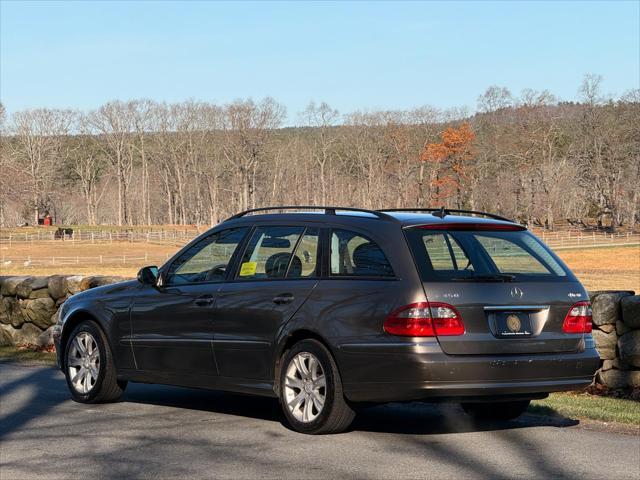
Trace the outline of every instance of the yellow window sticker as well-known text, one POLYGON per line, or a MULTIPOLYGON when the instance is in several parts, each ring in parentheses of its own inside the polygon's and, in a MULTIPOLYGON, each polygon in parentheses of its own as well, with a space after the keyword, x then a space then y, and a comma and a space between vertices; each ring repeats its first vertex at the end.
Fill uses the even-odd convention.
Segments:
POLYGON ((257 267, 257 262, 245 262, 241 265, 240 276, 250 276, 255 275, 257 267))

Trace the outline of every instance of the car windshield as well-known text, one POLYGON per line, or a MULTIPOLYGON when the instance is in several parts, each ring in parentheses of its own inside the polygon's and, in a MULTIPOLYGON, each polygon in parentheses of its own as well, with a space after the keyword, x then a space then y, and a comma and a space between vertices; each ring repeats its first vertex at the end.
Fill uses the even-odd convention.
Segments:
POLYGON ((569 273, 558 258, 530 232, 523 230, 514 231, 434 230, 426 228, 417 227, 407 229, 407 236, 418 265, 423 281, 497 281, 502 282, 526 280, 537 281, 554 281, 566 279, 569 273))

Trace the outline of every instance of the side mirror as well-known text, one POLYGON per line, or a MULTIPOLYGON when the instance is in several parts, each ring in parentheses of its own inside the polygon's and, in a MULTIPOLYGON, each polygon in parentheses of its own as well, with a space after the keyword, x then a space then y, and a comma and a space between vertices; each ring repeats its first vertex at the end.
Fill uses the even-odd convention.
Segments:
POLYGON ((139 270, 137 275, 137 279, 140 283, 150 285, 155 285, 158 279, 159 271, 157 266, 145 266, 139 270))

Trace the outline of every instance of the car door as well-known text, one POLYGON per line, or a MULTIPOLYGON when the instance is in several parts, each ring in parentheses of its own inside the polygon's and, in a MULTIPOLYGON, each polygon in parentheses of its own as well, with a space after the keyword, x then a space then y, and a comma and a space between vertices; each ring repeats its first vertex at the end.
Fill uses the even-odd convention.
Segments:
POLYGON ((220 376, 244 379, 267 380, 271 379, 274 341, 277 332, 303 304, 318 281, 320 264, 318 257, 319 230, 315 227, 291 226, 258 226, 253 231, 238 266, 238 270, 233 280, 223 284, 218 294, 215 310, 214 338, 214 348, 220 376))
POLYGON ((187 246, 162 273, 159 285, 149 288, 147 292, 134 299, 131 312, 132 328, 132 343, 137 369, 171 375, 217 376, 217 369, 212 345, 213 335, 213 314, 217 293, 227 274, 227 268, 247 232, 247 226, 215 232, 187 246))

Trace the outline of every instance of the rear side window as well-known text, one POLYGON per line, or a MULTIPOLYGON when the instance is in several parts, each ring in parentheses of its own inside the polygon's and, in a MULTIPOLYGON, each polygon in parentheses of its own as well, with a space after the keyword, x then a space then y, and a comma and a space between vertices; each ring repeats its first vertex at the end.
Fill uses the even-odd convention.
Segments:
POLYGON ((336 229, 332 231, 331 240, 330 269, 331 276, 356 277, 360 276, 367 277, 393 277, 394 273, 390 264, 381 248, 369 238, 361 234, 346 230, 336 229))
MULTIPOLYGON (((270 279, 284 278, 288 270, 293 251, 297 244, 298 240, 304 231, 304 227, 257 227, 253 234, 242 257, 238 279, 243 280, 270 279)), ((301 270, 296 261, 293 268, 301 270)))
POLYGON ((542 243, 527 231, 470 231, 461 230, 449 231, 431 230, 417 227, 406 230, 408 239, 422 277, 425 281, 504 280, 528 280, 532 281, 561 280, 569 275, 566 270, 542 243))

